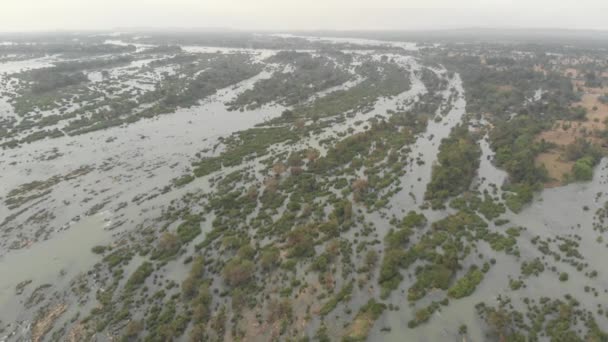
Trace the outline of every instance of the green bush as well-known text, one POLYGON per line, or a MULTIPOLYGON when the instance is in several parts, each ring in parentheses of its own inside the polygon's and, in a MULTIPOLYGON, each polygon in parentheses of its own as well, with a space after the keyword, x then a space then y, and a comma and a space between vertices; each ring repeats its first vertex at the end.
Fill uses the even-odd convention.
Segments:
POLYGON ((353 289, 353 282, 351 282, 344 287, 328 301, 323 305, 319 311, 320 315, 325 316, 335 309, 336 306, 342 301, 349 299, 353 289))
POLYGON ((129 292, 135 289, 140 286, 153 271, 154 270, 153 265, 149 262, 144 262, 138 267, 134 273, 130 276, 125 285, 125 291, 129 292))
POLYGON ((592 158, 588 156, 578 159, 572 167, 572 172, 576 181, 588 181, 592 180, 593 176, 593 172, 594 162, 592 158))
POLYGON ((468 190, 479 166, 481 153, 480 147, 466 125, 458 125, 452 131, 449 137, 442 140, 439 150, 437 164, 433 166, 431 180, 428 184, 425 196, 425 200, 431 200, 435 208, 443 207, 443 203, 448 197, 457 195, 468 190))
POLYGON ((448 291, 449 296, 456 299, 465 297, 470 295, 474 292, 476 287, 483 280, 484 274, 479 270, 475 267, 471 267, 473 268, 464 276, 456 281, 456 282, 448 291))
POLYGON ((229 261, 224 267, 222 273, 224 280, 227 284, 231 286, 236 287, 246 284, 253 277, 255 269, 255 264, 251 260, 247 260, 241 259, 237 257, 229 261))

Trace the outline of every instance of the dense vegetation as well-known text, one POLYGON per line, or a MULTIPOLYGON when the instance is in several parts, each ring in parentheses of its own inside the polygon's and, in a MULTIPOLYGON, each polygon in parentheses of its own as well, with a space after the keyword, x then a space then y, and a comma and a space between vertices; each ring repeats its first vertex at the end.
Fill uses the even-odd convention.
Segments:
POLYGON ((286 71, 275 71, 270 78, 257 82, 252 89, 247 90, 237 96, 229 105, 234 109, 243 108, 254 109, 270 102, 277 102, 287 106, 295 105, 307 99, 318 92, 341 84, 347 81, 351 76, 342 66, 336 65, 333 60, 325 56, 314 57, 310 54, 303 52, 291 52, 283 51, 270 58, 267 62, 277 63, 284 68, 290 67, 294 70, 286 71))
POLYGON ((431 181, 428 184, 425 199, 432 201, 433 207, 441 207, 447 198, 457 195, 468 190, 476 174, 479 163, 479 159, 481 155, 481 151, 474 136, 465 125, 459 125, 453 129, 449 137, 445 139, 441 142, 437 159, 437 164, 433 166, 431 181))

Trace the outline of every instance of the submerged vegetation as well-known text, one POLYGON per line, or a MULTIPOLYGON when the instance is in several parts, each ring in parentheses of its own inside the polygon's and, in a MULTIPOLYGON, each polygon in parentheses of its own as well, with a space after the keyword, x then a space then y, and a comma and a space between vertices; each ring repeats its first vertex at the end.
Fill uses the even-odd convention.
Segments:
MULTIPOLYGON (((585 259, 604 248, 605 209, 598 204, 606 198, 600 190, 564 223, 564 213, 536 219, 528 217, 543 204, 527 209, 551 178, 539 156, 558 150, 569 167, 567 181, 600 184, 598 177, 608 135, 600 131, 575 137, 562 146, 549 139, 556 126, 589 120, 592 111, 577 103, 585 91, 565 70, 591 68, 568 62, 581 54, 599 70, 606 67, 605 56, 588 51, 521 45, 462 43, 420 44, 411 52, 399 44, 343 43, 271 36, 163 36, 128 38, 138 46, 100 46, 95 38, 80 50, 71 45, 0 46, 0 51, 20 52, 23 59, 63 50, 51 64, 4 74, 0 78, 12 115, 1 122, 0 139, 6 154, 35 153, 39 140, 64 147, 38 157, 41 165, 59 164, 86 151, 98 160, 82 167, 67 163, 71 171, 49 169, 42 172, 21 161, 37 179, 13 185, 1 195, 8 217, 0 224, 7 249, 26 248, 80 223, 112 234, 87 247, 91 268, 77 273, 64 289, 21 278, 14 288, 40 338, 87 340, 100 336, 123 341, 315 340, 376 341, 389 334, 403 338, 425 334, 432 338, 510 341, 535 341, 546 337, 554 341, 604 340, 607 308, 597 301, 605 277, 596 261, 585 259), (227 50, 186 46, 204 40, 208 45, 238 47, 227 50), (188 124, 172 126, 160 116, 179 118, 188 124), (137 128, 137 138, 123 141, 122 133, 137 128), (151 136, 160 137, 159 130, 171 140, 145 142, 151 136), (184 151, 165 148, 175 140, 184 151), (593 227, 585 227, 587 214, 593 216, 593 227), (216 121, 227 120, 218 136, 216 121), (256 122, 247 127, 229 120, 256 122), (41 208, 54 202, 55 213, 41 208), (61 194, 60 187, 79 189, 61 194)), ((586 87, 602 87, 602 75, 585 77, 586 87)), ((19 324, 5 326, 0 321, 0 332, 21 330, 19 324)))

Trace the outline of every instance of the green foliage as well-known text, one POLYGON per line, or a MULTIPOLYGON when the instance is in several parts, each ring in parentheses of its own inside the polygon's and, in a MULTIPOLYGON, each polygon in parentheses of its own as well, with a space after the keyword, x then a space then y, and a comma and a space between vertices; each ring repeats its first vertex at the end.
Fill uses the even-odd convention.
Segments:
POLYGON ((523 281, 519 280, 510 279, 509 284, 509 288, 510 286, 511 290, 515 291, 521 288, 523 284, 523 281))
POLYGON ((334 203, 334 210, 330 216, 330 218, 336 220, 338 224, 345 227, 349 227, 352 223, 353 214, 352 203, 348 200, 345 199, 338 202, 334 203))
POLYGON ((186 175, 182 176, 173 180, 173 183, 176 187, 180 187, 190 183, 195 179, 195 177, 191 175, 186 175))
POLYGON ((371 270, 377 264, 378 260, 379 257, 377 252, 374 250, 370 250, 366 253, 365 258, 365 264, 367 267, 367 268, 371 270))
MULTIPOLYGON (((22 80, 23 88, 18 91, 18 96, 11 101, 17 113, 28 118, 11 128, 10 135, 16 137, 21 133, 36 128, 30 134, 20 139, 14 139, 5 143, 5 147, 14 147, 20 144, 50 137, 81 134, 135 122, 141 119, 174 112, 177 107, 190 107, 198 104, 200 100, 213 94, 218 90, 251 77, 261 71, 261 65, 252 62, 247 54, 204 54, 188 55, 179 53, 175 57, 151 62, 145 67, 135 71, 134 77, 141 77, 148 67, 163 66, 170 60, 174 62, 175 75, 164 74, 156 84, 154 88, 146 90, 136 88, 132 91, 122 91, 121 87, 116 87, 108 72, 109 69, 132 62, 136 58, 126 55, 59 62, 52 67, 28 70, 14 75, 22 80), (88 86, 89 79, 85 74, 93 70, 101 70, 104 80, 93 87, 88 86), (57 110, 60 114, 51 114, 41 119, 31 120, 39 110, 57 110), (44 127, 60 124, 62 128, 45 130, 44 127), (79 106, 70 105, 75 101, 83 105, 79 106)), ((182 178, 177 183, 187 182, 190 178, 182 178)), ((119 75, 120 81, 124 81, 124 75, 119 75)))
POLYGON ((409 242, 409 238, 413 233, 412 228, 416 227, 420 227, 426 224, 426 219, 423 214, 419 214, 414 211, 410 211, 399 224, 399 228, 390 230, 385 237, 385 252, 380 269, 379 280, 382 292, 381 295, 385 299, 390 293, 390 292, 398 287, 403 278, 399 270, 408 266, 414 260, 411 253, 405 252, 405 247, 409 242))
POLYGON ((107 246, 105 246, 97 245, 92 248, 92 252, 96 254, 102 254, 107 250, 107 246))
POLYGON ((229 105, 231 109, 237 109, 246 108, 250 110, 271 102, 277 102, 289 106, 297 104, 306 100, 314 94, 325 89, 339 85, 347 81, 351 77, 348 73, 326 56, 314 56, 307 52, 280 51, 268 61, 277 62, 283 66, 287 65, 293 66, 293 70, 289 72, 275 72, 270 78, 261 80, 255 83, 254 87, 245 91, 237 96, 229 105))
POLYGON ((478 313, 485 321, 490 329, 490 336, 507 341, 534 341, 544 337, 552 341, 604 341, 608 336, 597 323, 592 312, 581 307, 579 302, 570 295, 566 295, 565 300, 542 297, 530 300, 525 300, 528 309, 525 316, 521 313, 513 309, 509 301, 499 297, 499 307, 488 307, 482 303, 476 305, 478 313))
POLYGON ((479 114, 490 113, 494 119, 507 120, 511 113, 539 113, 559 115, 565 116, 569 114, 571 102, 575 101, 576 97, 571 80, 558 72, 543 72, 534 69, 534 65, 539 63, 538 55, 516 59, 502 56, 488 57, 485 64, 480 62, 480 58, 466 54, 440 60, 445 65, 451 66, 458 71, 462 79, 466 90, 467 112, 479 114), (543 101, 527 101, 540 88, 544 89, 543 101))
POLYGON ((159 239, 156 247, 152 254, 152 259, 157 259, 164 260, 172 257, 180 251, 181 245, 180 239, 174 234, 168 232, 164 232, 159 239))
POLYGON ((306 118, 315 120, 322 117, 334 116, 356 111, 362 111, 372 108, 372 106, 380 96, 395 96, 409 89, 411 85, 408 72, 395 63, 380 63, 369 60, 358 66, 356 71, 365 78, 362 82, 345 90, 338 90, 316 99, 309 105, 303 105, 295 106, 289 117, 276 119, 278 122, 287 120, 292 121, 298 118, 306 118))
POLYGON ((288 239, 287 244, 290 249, 289 249, 288 257, 299 258, 308 257, 314 255, 314 239, 311 231, 309 227, 299 227, 288 233, 288 239))
POLYGON ((130 276, 125 285, 125 291, 128 292, 135 290, 138 287, 143 284, 147 277, 152 274, 153 270, 154 270, 153 265, 149 262, 144 262, 136 269, 134 273, 130 276))
POLYGON ((577 138, 574 142, 566 146, 565 153, 565 157, 570 161, 576 161, 572 168, 572 174, 575 181, 590 181, 593 177, 593 168, 597 165, 604 154, 600 147, 597 146, 582 138, 577 138))
POLYGON ((200 177, 205 176, 213 172, 220 170, 223 166, 227 167, 241 164, 245 158, 254 155, 259 157, 268 153, 267 149, 274 144, 290 141, 295 141, 298 137, 296 132, 292 131, 289 127, 266 127, 264 128, 253 128, 243 131, 235 133, 224 141, 227 146, 226 150, 218 157, 213 157, 205 158, 193 164, 195 176, 200 177))
POLYGON ((534 191, 539 190, 541 186, 540 183, 538 183, 531 185, 523 183, 513 184, 506 187, 506 190, 511 191, 511 192, 504 194, 505 202, 508 208, 512 211, 516 213, 520 212, 523 208, 524 205, 532 201, 534 195, 534 191))
POLYGON ((430 291, 434 289, 440 289, 447 290, 454 271, 444 265, 438 264, 434 264, 420 269, 416 275, 416 282, 408 289, 408 300, 415 301, 425 296, 430 291))
POLYGON ((472 267, 466 275, 456 281, 456 282, 453 286, 448 289, 448 295, 453 298, 459 299, 470 295, 474 292, 476 287, 484 279, 484 274, 476 267, 472 267))
POLYGON ((544 266, 542 262, 539 258, 536 258, 531 261, 526 261, 522 262, 521 267, 521 273, 526 276, 534 275, 537 276, 545 270, 544 266))
POLYGON ((401 282, 403 278, 400 272, 400 268, 407 266, 406 252, 399 249, 387 249, 383 258, 379 275, 379 282, 381 286, 382 292, 381 296, 384 298, 388 297, 391 291, 397 288, 401 282))
POLYGON ((279 265, 281 261, 280 258, 280 253, 279 249, 275 247, 271 247, 266 249, 261 252, 260 263, 261 267, 265 270, 270 270, 274 268, 279 265))
POLYGON ((247 260, 241 259, 237 257, 229 261, 224 267, 222 273, 225 282, 230 286, 236 287, 241 286, 249 282, 253 278, 255 269, 255 264, 251 260, 247 260))
POLYGON ((484 200, 480 202, 479 208, 479 212, 488 220, 492 220, 498 217, 506 211, 505 206, 501 203, 496 203, 489 195, 485 194, 484 200))
POLYGON ((449 137, 442 140, 439 150, 437 164, 433 166, 431 181, 428 183, 425 195, 425 199, 432 201, 434 207, 441 207, 448 197, 457 195, 468 190, 479 166, 481 151, 475 139, 468 129, 467 125, 459 125, 454 128, 449 137))
POLYGON ((109 254, 104 257, 103 261, 107 263, 110 269, 111 269, 121 264, 127 264, 131 260, 133 256, 133 252, 126 248, 120 248, 109 254))
POLYGON ((192 261, 191 269, 188 275, 184 280, 181 285, 182 289, 182 296, 186 299, 190 299, 195 297, 198 293, 201 286, 202 278, 204 270, 204 259, 202 256, 198 256, 192 261))
POLYGON ((409 238, 412 234, 412 230, 408 228, 401 228, 397 230, 391 229, 388 233, 385 238, 385 244, 387 249, 405 248, 403 247, 409 242, 409 238))
POLYGON ((331 257, 326 253, 319 255, 313 262, 311 266, 312 269, 319 272, 326 272, 328 269, 329 264, 331 261, 331 257))
POLYGON ((412 210, 408 212, 408 213, 403 219, 401 225, 404 227, 414 228, 417 227, 419 228, 424 226, 427 222, 426 218, 422 213, 418 213, 412 210))
POLYGON ((202 232, 200 226, 200 217, 195 215, 194 216, 188 217, 185 222, 181 223, 177 228, 177 234, 181 243, 181 244, 185 244, 191 241, 196 237, 202 232))
POLYGON ((496 152, 495 161, 498 166, 504 168, 509 174, 511 183, 506 189, 512 192, 506 195, 506 204, 513 212, 519 212, 523 206, 532 200, 534 192, 540 188, 541 184, 548 180, 546 168, 535 166, 535 157, 548 147, 544 141, 536 142, 536 135, 545 129, 551 128, 550 121, 541 118, 537 119, 527 115, 519 115, 513 119, 499 123, 490 133, 491 146, 496 152))
POLYGON ((506 169, 514 183, 535 184, 546 180, 546 173, 534 165, 534 160, 537 154, 542 150, 542 146, 534 141, 535 137, 545 126, 541 122, 537 122, 526 116, 518 116, 517 118, 501 124, 492 131, 490 136, 493 148, 496 150, 496 161, 497 165, 506 169))
POLYGON ((328 301, 322 306, 319 312, 320 315, 325 316, 335 309, 336 306, 341 302, 349 299, 351 295, 354 285, 352 281, 345 286, 328 301))
POLYGON ((489 243, 492 249, 496 251, 505 251, 509 253, 512 252, 513 247, 516 245, 517 241, 515 237, 509 235, 505 235, 495 232, 487 232, 489 233, 478 236, 482 238, 489 243))
POLYGON ((376 300, 372 298, 362 307, 354 318, 345 335, 342 340, 344 342, 365 341, 367 338, 375 322, 382 314, 386 308, 385 304, 376 302, 376 300))
POLYGON ((487 192, 484 196, 483 200, 477 196, 470 194, 466 194, 463 196, 455 198, 449 203, 451 207, 458 210, 466 210, 474 212, 477 211, 483 215, 488 220, 492 220, 498 217, 506 211, 504 204, 495 201, 487 192))
POLYGON ((593 172, 594 160, 590 157, 585 157, 578 159, 575 163, 572 168, 572 172, 576 181, 588 181, 592 180, 593 176, 593 172))

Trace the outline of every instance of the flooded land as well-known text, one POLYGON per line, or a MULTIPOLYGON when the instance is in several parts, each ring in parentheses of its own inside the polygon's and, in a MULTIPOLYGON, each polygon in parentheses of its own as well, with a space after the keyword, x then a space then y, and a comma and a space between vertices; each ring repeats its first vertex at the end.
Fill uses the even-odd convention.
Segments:
POLYGON ((142 34, 108 34, 0 35, 0 341, 608 341, 608 213, 608 50, 589 44, 494 42, 416 37, 327 36, 233 33, 156 33, 142 34))

